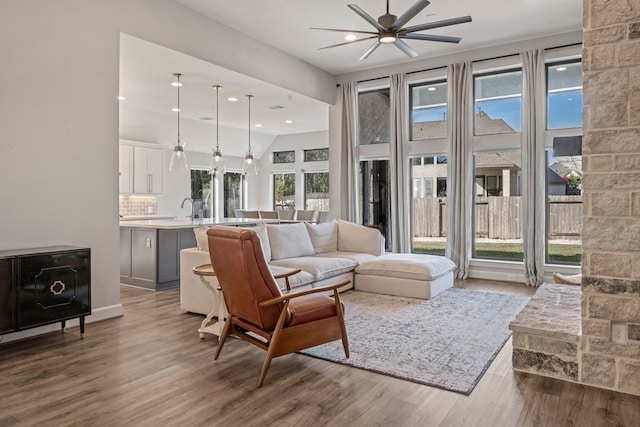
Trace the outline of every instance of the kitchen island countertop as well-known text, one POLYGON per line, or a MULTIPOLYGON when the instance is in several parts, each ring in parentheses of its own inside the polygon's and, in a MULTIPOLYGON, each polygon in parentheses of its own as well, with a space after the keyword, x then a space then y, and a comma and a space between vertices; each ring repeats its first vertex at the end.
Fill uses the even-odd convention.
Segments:
POLYGON ((162 219, 140 220, 134 220, 120 221, 120 227, 140 228, 163 229, 174 229, 195 228, 201 225, 210 226, 218 225, 241 226, 249 226, 261 223, 277 223, 281 220, 273 219, 247 218, 229 218, 215 219, 205 218, 192 220, 188 219, 162 219))

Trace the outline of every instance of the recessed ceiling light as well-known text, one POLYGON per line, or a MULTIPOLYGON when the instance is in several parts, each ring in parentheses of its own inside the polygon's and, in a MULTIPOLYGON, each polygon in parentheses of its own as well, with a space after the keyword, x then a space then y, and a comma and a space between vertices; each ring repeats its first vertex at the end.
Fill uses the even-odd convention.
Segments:
POLYGON ((563 66, 559 67, 558 68, 557 66, 556 71, 565 71, 567 68, 563 66))
POLYGON ((172 108, 172 111, 175 112, 179 112, 182 110, 178 108, 172 108))
POLYGON ((346 40, 349 41, 353 41, 357 39, 357 36, 353 34, 347 34, 345 37, 346 40))
POLYGON ((433 87, 428 87, 428 91, 436 91, 436 88, 432 86, 433 87))
POLYGON ((290 124, 294 123, 293 122, 292 120, 285 120, 285 123, 290 124))
POLYGON ((228 101, 233 102, 239 101, 238 100, 238 99, 234 97, 230 97, 229 96, 228 101))
POLYGON ((263 126, 261 125, 263 124, 255 124, 255 127, 259 127, 258 128, 263 126))
POLYGON ((177 82, 172 82, 171 85, 175 87, 178 87, 184 85, 180 82, 179 82, 175 81, 177 82))
POLYGON ((123 96, 118 96, 117 99, 120 100, 124 100, 127 99, 123 96))

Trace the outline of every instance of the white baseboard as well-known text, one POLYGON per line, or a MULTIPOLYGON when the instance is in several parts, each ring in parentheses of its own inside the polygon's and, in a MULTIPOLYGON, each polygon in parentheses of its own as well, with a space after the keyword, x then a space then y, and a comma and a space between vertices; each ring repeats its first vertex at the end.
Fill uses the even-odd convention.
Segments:
MULTIPOLYGON (((0 335, 0 343, 5 343, 31 337, 42 334, 61 330, 61 322, 57 322, 52 324, 24 330, 4 335, 0 335)), ((116 317, 119 317, 123 315, 123 309, 121 304, 110 305, 112 306, 101 307, 96 309, 92 309, 92 314, 85 319, 87 324, 116 317)), ((66 325, 68 327, 74 327, 79 325, 79 319, 75 319, 67 320, 66 325)), ((90 329, 86 328, 85 333, 90 335, 90 329)))

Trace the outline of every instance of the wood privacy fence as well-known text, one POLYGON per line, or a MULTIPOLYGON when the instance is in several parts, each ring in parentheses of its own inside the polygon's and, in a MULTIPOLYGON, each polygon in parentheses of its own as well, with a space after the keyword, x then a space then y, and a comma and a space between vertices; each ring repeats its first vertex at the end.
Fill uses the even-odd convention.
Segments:
MULTIPOLYGON (((476 197, 474 217, 476 237, 482 237, 496 239, 522 239, 522 196, 512 196, 510 197, 476 197)), ((548 232, 550 238, 560 238, 577 237, 581 236, 582 220, 582 196, 549 196, 549 211, 548 232)), ((446 198, 421 198, 413 200, 413 237, 446 237, 446 229, 447 213, 446 198)))

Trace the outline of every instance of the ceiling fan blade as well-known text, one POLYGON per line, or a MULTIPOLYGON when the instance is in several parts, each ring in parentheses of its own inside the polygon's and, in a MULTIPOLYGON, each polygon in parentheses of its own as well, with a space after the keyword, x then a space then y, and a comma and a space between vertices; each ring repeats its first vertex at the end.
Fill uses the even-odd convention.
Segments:
POLYGON ((354 4, 348 4, 348 7, 351 9, 377 29, 380 30, 384 30, 384 27, 383 27, 373 18, 358 6, 354 4))
POLYGON ((427 6, 431 3, 427 0, 419 0, 412 6, 394 22, 393 27, 397 29, 401 28, 412 19, 427 6))
POLYGON ((379 47, 381 43, 378 41, 377 41, 358 59, 361 61, 366 59, 379 47))
POLYGON ((471 16, 462 16, 464 17, 453 18, 434 22, 412 26, 401 29, 399 33, 403 34, 437 28, 464 23, 471 22, 472 20, 471 16))
POLYGON ((410 46, 403 41, 399 39, 396 39, 396 41, 392 43, 401 50, 408 56, 412 58, 418 57, 418 53, 413 50, 410 46))
POLYGON ((343 32, 351 33, 366 34, 378 34, 377 32, 369 31, 350 30, 342 29, 322 28, 313 27, 309 29, 320 30, 330 31, 343 32))
POLYGON ((437 35, 417 34, 399 34, 398 37, 406 39, 422 40, 429 41, 443 42, 452 43, 459 43, 462 39, 458 37, 441 36, 437 35))
POLYGON ((377 36, 373 36, 371 37, 367 37, 360 39, 355 40, 341 43, 323 47, 318 49, 319 50, 321 50, 336 47, 350 44, 366 40, 377 38, 377 36))

